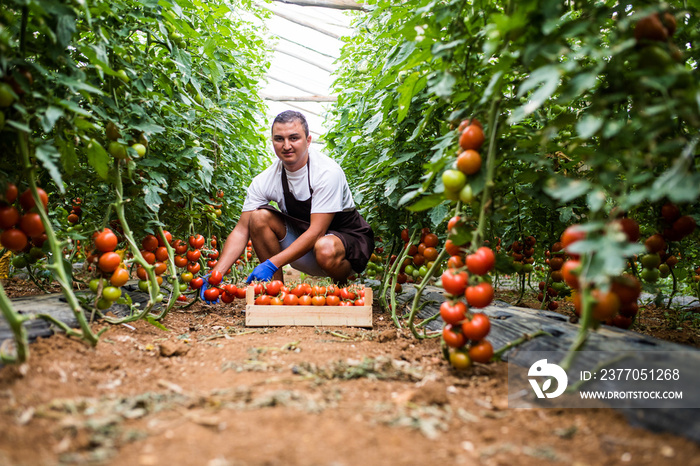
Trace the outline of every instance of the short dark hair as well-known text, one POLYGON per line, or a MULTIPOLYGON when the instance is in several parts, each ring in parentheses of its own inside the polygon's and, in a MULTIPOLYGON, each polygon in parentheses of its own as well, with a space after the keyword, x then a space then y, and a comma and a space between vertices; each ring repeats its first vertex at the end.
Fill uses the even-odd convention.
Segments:
POLYGON ((293 122, 298 120, 302 125, 306 137, 310 136, 309 135, 309 131, 308 124, 305 117, 302 113, 295 111, 291 110, 287 110, 277 115, 274 120, 271 128, 271 132, 275 124, 278 123, 284 124, 293 122))

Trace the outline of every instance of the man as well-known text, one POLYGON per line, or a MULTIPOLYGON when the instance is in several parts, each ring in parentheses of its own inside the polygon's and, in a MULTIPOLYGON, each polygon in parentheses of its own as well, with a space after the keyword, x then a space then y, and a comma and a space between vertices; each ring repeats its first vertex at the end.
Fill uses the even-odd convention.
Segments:
POLYGON ((250 238, 256 253, 262 263, 253 270, 246 281, 282 279, 282 266, 290 264, 296 269, 313 276, 327 276, 341 284, 354 272, 360 273, 365 267, 374 248, 374 236, 370 227, 356 210, 344 172, 336 162, 311 147, 311 138, 305 117, 300 112, 286 111, 277 116, 272 125, 272 141, 277 160, 253 180, 249 187, 239 220, 227 239, 215 270, 224 273, 241 254, 250 238), (269 201, 275 201, 280 210, 270 205, 269 201))

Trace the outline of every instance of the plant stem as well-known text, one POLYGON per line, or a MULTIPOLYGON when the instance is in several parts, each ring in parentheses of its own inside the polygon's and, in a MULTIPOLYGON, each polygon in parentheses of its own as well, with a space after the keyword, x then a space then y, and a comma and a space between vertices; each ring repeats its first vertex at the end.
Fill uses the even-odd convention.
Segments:
POLYGON ((71 277, 64 266, 62 252, 63 245, 58 241, 49 218, 44 207, 43 203, 39 197, 35 177, 35 170, 30 160, 29 151, 29 135, 25 133, 21 133, 19 137, 19 145, 31 192, 36 205, 36 209, 39 214, 45 229, 50 248, 52 259, 52 263, 46 266, 54 271, 54 276, 61 287, 65 298, 69 306, 73 311, 82 331, 81 338, 93 346, 97 345, 99 339, 97 335, 93 333, 85 316, 81 305, 73 291, 71 277))
POLYGON ((6 355, 0 351, 0 359, 4 364, 13 363, 23 363, 27 361, 29 357, 29 347, 26 328, 23 326, 23 322, 29 318, 20 314, 14 309, 11 301, 6 294, 0 281, 0 309, 12 332, 14 338, 15 348, 15 355, 6 355))
POLYGON ((539 330, 534 333, 530 334, 526 334, 519 338, 515 340, 511 341, 507 343, 502 347, 495 351, 492 360, 501 360, 502 355, 508 350, 520 345, 537 337, 542 336, 551 336, 551 334, 543 330, 539 330))
MULTIPOLYGON (((436 259, 416 290, 416 294, 414 297, 410 313, 408 317, 408 326, 414 336, 419 339, 427 338, 427 335, 420 336, 417 331, 414 324, 415 316, 420 308, 419 303, 423 291, 429 280, 439 268, 443 261, 448 255, 447 249, 443 248, 439 255, 436 259)), ((442 333, 432 336, 430 337, 440 336, 442 333)))

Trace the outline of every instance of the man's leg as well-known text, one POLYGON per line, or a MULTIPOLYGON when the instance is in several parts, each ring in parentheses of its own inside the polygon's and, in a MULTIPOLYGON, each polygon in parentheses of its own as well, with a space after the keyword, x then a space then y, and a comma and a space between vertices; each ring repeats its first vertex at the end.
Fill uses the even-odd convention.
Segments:
MULTIPOLYGON (((249 224, 250 237, 256 254, 260 261, 263 262, 281 251, 280 241, 286 236, 286 226, 282 218, 270 211, 265 209, 259 209, 252 212, 249 224)), ((283 280, 282 268, 278 268, 280 269, 273 275, 273 279, 283 280)))
POLYGON ((317 263, 327 274, 331 279, 340 284, 344 284, 353 272, 351 264, 345 257, 345 249, 341 240, 332 233, 316 240, 314 251, 317 263))

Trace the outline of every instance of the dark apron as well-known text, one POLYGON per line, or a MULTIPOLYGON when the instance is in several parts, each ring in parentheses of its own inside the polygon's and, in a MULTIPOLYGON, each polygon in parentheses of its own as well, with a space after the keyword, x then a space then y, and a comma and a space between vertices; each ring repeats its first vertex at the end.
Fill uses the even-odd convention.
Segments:
MULTIPOLYGON (((374 235, 372 229, 355 208, 350 211, 336 212, 326 234, 333 234, 340 239, 345 249, 346 258, 350 263, 355 272, 360 273, 364 270, 374 249, 374 235)), ((286 214, 270 205, 266 205, 259 207, 273 212, 282 217, 286 223, 299 231, 305 231, 309 228, 313 191, 310 184, 309 160, 307 160, 307 175, 309 186, 310 198, 304 201, 297 200, 290 192, 285 168, 282 169, 282 184, 285 203, 287 210, 286 214)))

